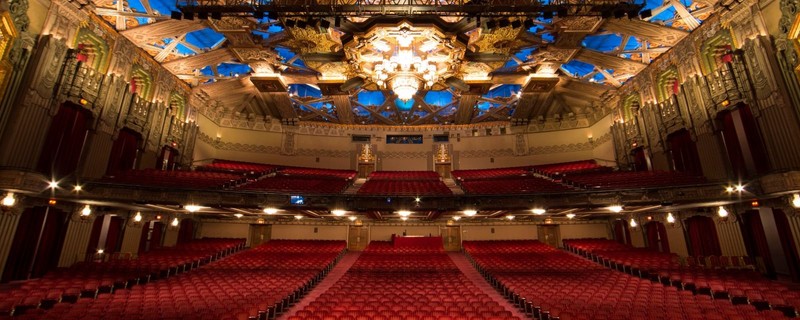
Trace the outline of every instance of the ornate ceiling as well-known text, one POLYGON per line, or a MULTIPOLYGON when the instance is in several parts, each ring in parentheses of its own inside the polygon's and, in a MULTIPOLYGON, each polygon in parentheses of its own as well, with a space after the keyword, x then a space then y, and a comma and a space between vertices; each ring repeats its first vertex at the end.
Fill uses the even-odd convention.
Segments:
POLYGON ((311 121, 345 124, 411 125, 438 124, 463 124, 509 120, 515 124, 583 116, 606 110, 601 98, 639 72, 660 55, 682 39, 712 13, 714 0, 648 0, 643 7, 651 10, 652 16, 645 18, 607 18, 584 16, 523 19, 482 19, 455 17, 352 17, 333 20, 279 19, 225 16, 220 19, 199 16, 192 20, 170 19, 170 12, 178 10, 172 0, 96 0, 94 11, 123 35, 148 52, 167 69, 194 87, 194 92, 218 112, 232 118, 261 119, 280 119, 288 122, 311 121))

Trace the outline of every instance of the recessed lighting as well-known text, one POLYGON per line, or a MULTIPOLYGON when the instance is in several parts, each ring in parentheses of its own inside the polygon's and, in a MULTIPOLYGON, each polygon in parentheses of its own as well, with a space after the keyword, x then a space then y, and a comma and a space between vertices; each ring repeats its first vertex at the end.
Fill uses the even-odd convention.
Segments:
POLYGON ((477 210, 464 210, 463 213, 466 216, 475 216, 477 214, 477 210))
POLYGON ((735 188, 737 192, 741 192, 745 191, 745 187, 742 185, 737 185, 735 188))
POLYGON ((417 202, 421 202, 421 198, 420 197, 416 197, 414 201, 417 202))
POLYGON ((340 210, 336 209, 338 210, 332 210, 331 213, 336 216, 343 216, 347 213, 346 212, 345 210, 340 210))
POLYGON ((728 193, 732 193, 734 190, 735 189, 731 186, 729 186, 725 188, 725 191, 728 193))
POLYGON ((532 212, 533 213, 537 215, 541 215, 545 213, 546 211, 545 209, 541 208, 535 208, 531 210, 532 212))
POLYGON ((278 209, 274 208, 267 208, 263 209, 263 213, 271 215, 274 214, 278 212, 278 209))

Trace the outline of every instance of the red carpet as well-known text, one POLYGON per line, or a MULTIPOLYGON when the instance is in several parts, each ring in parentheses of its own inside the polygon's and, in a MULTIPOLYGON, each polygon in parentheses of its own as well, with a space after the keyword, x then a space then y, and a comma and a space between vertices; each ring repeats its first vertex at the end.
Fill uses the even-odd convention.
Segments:
POLYGON ((516 317, 520 319, 527 319, 530 317, 527 316, 514 306, 492 287, 485 280, 470 263, 464 255, 463 253, 457 252, 449 252, 448 254, 451 259, 464 275, 464 276, 470 280, 487 295, 513 314, 516 317))
POLYGON ((348 252, 336 265, 326 277, 310 292, 297 303, 292 306, 292 307, 276 319, 280 320, 285 319, 295 314, 299 310, 303 310, 308 304, 316 299, 333 285, 347 272, 360 256, 361 252, 348 252))

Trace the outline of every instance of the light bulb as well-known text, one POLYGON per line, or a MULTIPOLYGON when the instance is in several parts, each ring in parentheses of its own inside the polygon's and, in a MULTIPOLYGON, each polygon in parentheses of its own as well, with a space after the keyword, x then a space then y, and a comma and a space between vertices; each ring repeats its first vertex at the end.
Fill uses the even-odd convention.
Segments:
POLYGON ((14 205, 16 201, 16 200, 13 193, 9 192, 6 196, 7 197, 3 198, 2 203, 3 206, 10 207, 14 205))
POLYGON ((512 220, 516 217, 513 215, 507 215, 505 218, 509 220, 512 220))
POLYGON ((545 213, 546 211, 545 209, 541 208, 535 208, 531 210, 532 212, 533 213, 537 215, 541 215, 545 213))
POLYGON ((675 223, 676 219, 675 218, 672 214, 673 213, 668 213, 667 217, 666 218, 667 222, 670 223, 675 223))
POLYGON ((728 193, 732 193, 734 190, 734 188, 730 186, 729 186, 725 188, 725 191, 728 193))
POLYGON ((203 207, 196 205, 187 205, 183 207, 188 211, 193 213, 198 211, 203 207))
POLYGON ((137 212, 133 219, 134 219, 134 222, 141 222, 143 218, 140 212, 137 212))
POLYGON ((263 213, 271 215, 274 214, 278 212, 278 209, 274 208, 267 208, 263 209, 263 213))
POLYGON ((464 210, 463 212, 465 216, 475 216, 477 214, 477 210, 464 210))
POLYGON ((90 206, 89 205, 85 205, 83 209, 81 211, 81 215, 83 216, 87 216, 91 215, 92 211, 90 206))
POLYGON ((399 210, 401 211, 397 211, 397 214, 401 216, 402 217, 407 217, 411 215, 411 211, 403 210, 399 210))
POLYGON ((99 254, 103 254, 104 253, 104 249, 98 249, 97 252, 99 254))
POLYGON ((454 216, 452 219, 455 221, 459 221, 461 218, 461 216, 454 216))
POLYGON ((406 216, 402 216, 401 219, 403 221, 407 221, 408 219, 408 217, 406 216))
POLYGON ((171 223, 172 226, 175 227, 179 226, 179 220, 177 217, 173 219, 171 223))
POLYGON ((609 210, 615 213, 618 213, 622 211, 623 209, 624 208, 620 205, 613 205, 608 207, 609 210))
POLYGON ((233 215, 237 218, 242 218, 243 216, 243 214, 239 213, 237 213, 233 215))
POLYGON ((81 191, 82 191, 82 186, 78 185, 75 185, 74 187, 74 191, 78 192, 81 191))
POLYGON ((746 188, 742 185, 737 185, 735 189, 736 189, 737 192, 743 192, 745 189, 746 188))
POLYGON ((301 215, 296 215, 293 217, 297 220, 300 220, 304 217, 301 215))
POLYGON ((565 216, 569 219, 571 219, 575 218, 576 215, 572 213, 570 213, 565 216))
POLYGON ((633 218, 630 221, 630 227, 633 228, 637 227, 638 224, 636 222, 633 218))
POLYGON ((344 216, 346 213, 346 211, 344 210, 332 210, 331 213, 336 216, 344 216))
POLYGON ((724 218, 728 216, 729 214, 727 210, 722 206, 719 206, 718 209, 718 216, 722 218, 724 218))
POLYGON ((793 196, 792 205, 796 208, 800 208, 800 194, 794 194, 793 196))
POLYGON ((49 181, 49 185, 48 183, 49 188, 53 189, 58 188, 58 182, 56 181, 51 181, 50 183, 49 181))
POLYGON ((351 221, 353 221, 357 220, 357 217, 356 216, 351 216, 347 218, 351 221))

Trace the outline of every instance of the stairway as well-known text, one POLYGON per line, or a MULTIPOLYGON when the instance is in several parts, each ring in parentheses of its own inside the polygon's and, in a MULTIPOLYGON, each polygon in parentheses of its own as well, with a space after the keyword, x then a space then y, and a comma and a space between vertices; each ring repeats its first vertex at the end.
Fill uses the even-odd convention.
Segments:
POLYGON ((343 193, 346 194, 355 195, 363 184, 365 183, 367 179, 365 178, 357 178, 354 183, 346 189, 343 193))
POLYGON ((448 178, 444 179, 443 180, 443 181, 448 188, 450 189, 454 196, 455 195, 461 195, 465 194, 465 193, 456 182, 452 179, 448 178))

